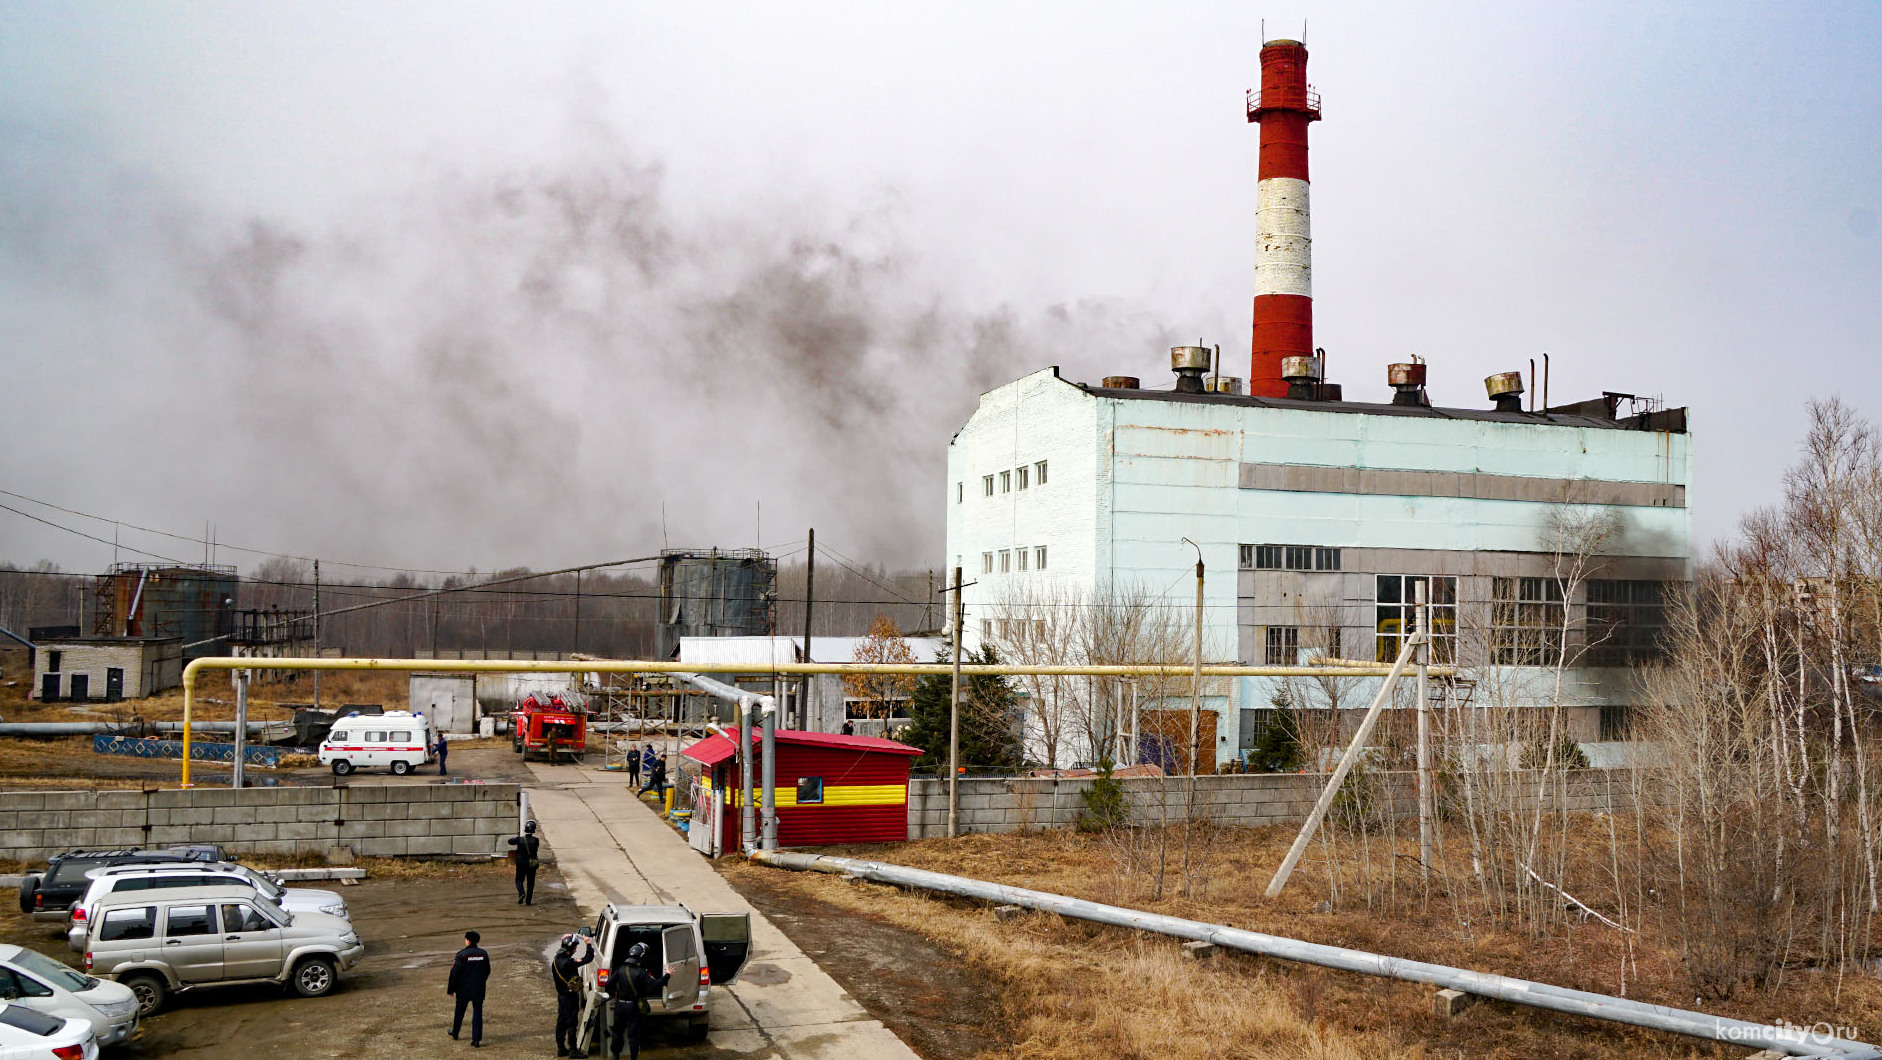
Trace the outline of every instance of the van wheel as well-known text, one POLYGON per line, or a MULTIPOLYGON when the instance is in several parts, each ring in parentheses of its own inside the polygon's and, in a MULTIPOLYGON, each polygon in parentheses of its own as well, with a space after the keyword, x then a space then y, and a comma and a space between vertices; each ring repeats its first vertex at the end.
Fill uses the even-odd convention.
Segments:
POLYGON ((332 773, 337 776, 346 776, 353 772, 353 766, 346 760, 334 760, 331 765, 332 773))
POLYGON ((691 1021, 688 1028, 689 1040, 695 1043, 703 1042, 707 1039, 709 1031, 709 1021, 704 1019, 691 1021))
POLYGON ((136 974, 121 981, 132 990, 137 1001, 140 1017, 150 1017, 160 1011, 166 1002, 168 993, 167 984, 160 977, 150 974, 136 974))
POLYGON ((318 997, 329 993, 335 985, 337 977, 334 965, 331 960, 323 957, 308 957, 297 965, 291 980, 292 987, 300 997, 318 997))
POLYGON ((411 765, 408 761, 402 760, 394 760, 391 764, 391 772, 395 775, 404 776, 410 773, 411 769, 411 765))

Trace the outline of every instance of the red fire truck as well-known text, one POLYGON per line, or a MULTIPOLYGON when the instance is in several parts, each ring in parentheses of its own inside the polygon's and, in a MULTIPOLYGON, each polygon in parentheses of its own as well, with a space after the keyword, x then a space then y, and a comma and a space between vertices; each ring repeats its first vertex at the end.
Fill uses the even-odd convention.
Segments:
POLYGON ((527 760, 535 758, 550 761, 579 761, 586 751, 587 715, 581 697, 573 693, 531 693, 522 700, 512 714, 513 749, 527 760))

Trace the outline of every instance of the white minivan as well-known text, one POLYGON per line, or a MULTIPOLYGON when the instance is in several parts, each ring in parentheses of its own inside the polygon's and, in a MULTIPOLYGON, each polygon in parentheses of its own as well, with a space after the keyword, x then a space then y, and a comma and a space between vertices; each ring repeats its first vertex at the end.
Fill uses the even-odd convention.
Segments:
POLYGON ((429 721, 423 714, 396 711, 377 715, 350 714, 336 721, 318 750, 318 759, 338 776, 345 776, 361 768, 384 767, 401 776, 433 760, 432 750, 436 740, 429 721))

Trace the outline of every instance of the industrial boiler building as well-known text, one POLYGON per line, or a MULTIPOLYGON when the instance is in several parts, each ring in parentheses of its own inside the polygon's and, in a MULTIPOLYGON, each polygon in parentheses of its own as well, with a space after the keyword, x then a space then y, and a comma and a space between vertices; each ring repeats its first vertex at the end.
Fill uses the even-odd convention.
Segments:
MULTIPOLYGON (((1430 408, 1422 384, 1424 365, 1402 365, 1395 404, 1321 400, 1331 390, 1318 382, 1287 399, 1212 392, 1197 368, 1184 368, 1183 389, 1142 389, 1133 379, 1111 378, 1107 387, 1072 382, 1050 367, 989 391, 949 445, 946 504, 949 559, 965 569, 966 640, 1001 639, 1003 615, 1146 592, 1193 616, 1195 542, 1206 565, 1204 644, 1210 662, 1291 665, 1313 656, 1395 659, 1418 582, 1426 584, 1433 607, 1434 657, 1472 668, 1479 702, 1494 693, 1517 705, 1550 702, 1554 681, 1537 681, 1567 625, 1571 667, 1562 697, 1576 740, 1618 737, 1634 690, 1626 670, 1653 652, 1665 585, 1686 579, 1690 556, 1689 447, 1685 409, 1627 412, 1619 395, 1545 411, 1525 411, 1510 393, 1494 408, 1430 408), (1562 574, 1577 548, 1586 554, 1572 599, 1561 599, 1562 574)), ((1217 713, 1217 762, 1230 760, 1248 743, 1256 712, 1274 707, 1276 681, 1248 678, 1219 684, 1204 705, 1217 713)))

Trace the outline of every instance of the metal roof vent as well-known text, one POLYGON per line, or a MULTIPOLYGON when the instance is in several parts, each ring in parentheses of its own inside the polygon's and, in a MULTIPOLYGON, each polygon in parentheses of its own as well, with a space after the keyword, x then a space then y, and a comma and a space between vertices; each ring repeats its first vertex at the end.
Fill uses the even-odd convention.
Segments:
POLYGON ((1212 360, 1210 348, 1201 346, 1178 346, 1171 349, 1171 369, 1177 374, 1176 391, 1180 393, 1205 393, 1204 377, 1211 368, 1212 360))
POLYGON ((1281 376, 1289 385, 1287 397, 1294 400, 1316 400, 1320 397, 1318 385, 1322 371, 1319 358, 1312 356, 1290 356, 1282 359, 1281 376))
POLYGON ((1108 389, 1139 389, 1141 385, 1140 378, 1131 376, 1105 376, 1102 381, 1102 387, 1108 389))
POLYGON ((1239 395, 1243 393, 1243 379, 1239 377, 1217 375, 1209 377, 1206 381, 1207 392, 1222 394, 1239 395))
POLYGON ((1485 378, 1485 384, 1488 395, 1493 401, 1495 410, 1501 412, 1523 412, 1522 399, 1524 388, 1520 371, 1494 374, 1485 378))
POLYGON ((1396 391, 1391 403, 1399 406, 1429 407, 1429 401, 1425 391, 1427 371, 1427 366, 1421 362, 1415 361, 1411 363, 1396 363, 1388 366, 1388 381, 1396 391))

